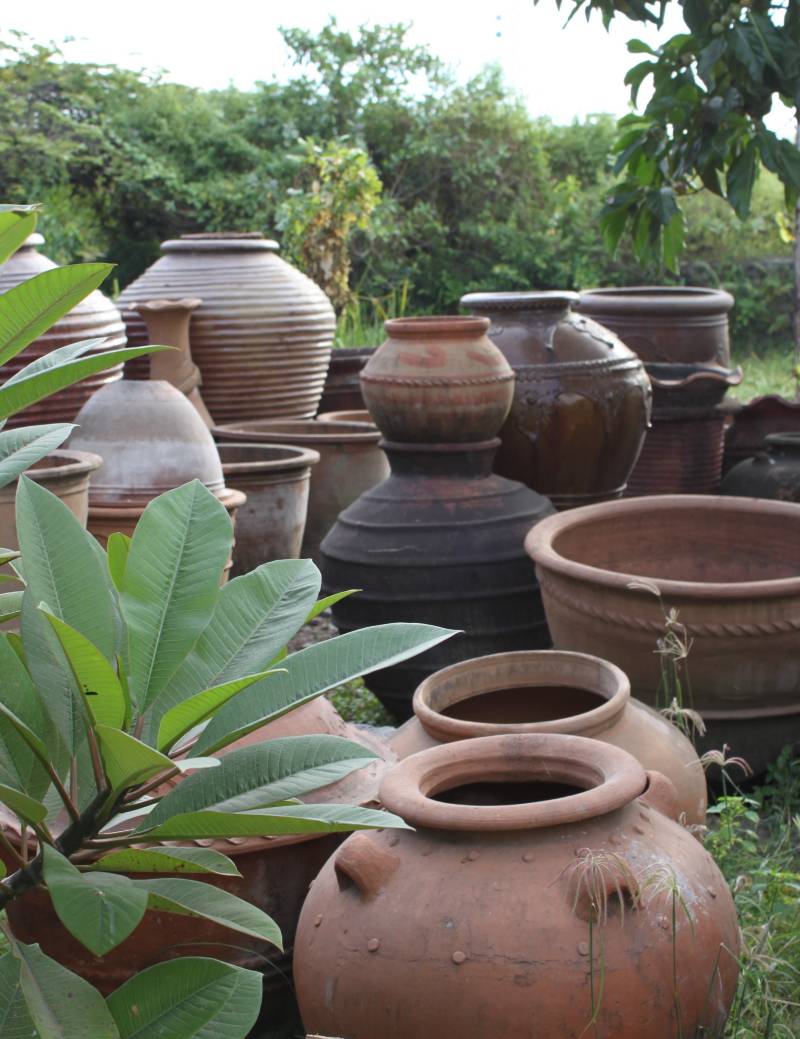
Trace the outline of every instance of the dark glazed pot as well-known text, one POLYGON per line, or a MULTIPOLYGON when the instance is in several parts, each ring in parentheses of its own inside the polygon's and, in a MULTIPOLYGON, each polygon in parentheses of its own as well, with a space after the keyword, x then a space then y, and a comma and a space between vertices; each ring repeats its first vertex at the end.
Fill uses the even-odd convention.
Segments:
POLYGON ((364 348, 336 348, 332 350, 328 372, 319 406, 319 417, 326 411, 346 411, 363 409, 364 405, 359 376, 364 366, 375 351, 374 346, 364 348))
MULTIPOLYGON (((53 350, 81 340, 97 338, 104 339, 102 350, 123 348, 126 344, 125 327, 119 310, 102 292, 96 289, 13 359, 0 367, 0 382, 5 381, 35 359, 44 356, 53 350)), ((98 388, 121 379, 123 366, 119 364, 111 368, 94 374, 30 406, 8 420, 8 428, 41 423, 72 422, 82 406, 98 388)), ((37 250, 44 240, 41 234, 35 233, 26 240, 18 251, 0 266, 0 294, 45 271, 58 266, 37 250)))
MULTIPOLYGON (((187 235, 161 244, 163 256, 122 292, 119 300, 132 345, 146 342, 144 325, 132 304, 163 297, 198 296, 203 302, 193 317, 191 331, 192 355, 203 376, 203 398, 216 423, 276 417, 311 417, 316 413, 325 380, 335 328, 335 314, 326 296, 311 280, 277 256, 278 245, 259 234, 224 234, 187 235)), ((133 366, 138 373, 145 372, 144 366, 133 366)))
POLYGON ((800 433, 776 433, 767 436, 762 450, 753 457, 741 462, 728 473, 720 488, 720 494, 725 495, 771 499, 800 503, 800 433))
POLYGON ((366 684, 398 719, 410 717, 412 692, 424 678, 450 663, 487 653, 549 646, 549 637, 538 595, 534 571, 521 546, 528 527, 553 511, 548 501, 526 487, 491 473, 497 439, 480 444, 402 444, 382 442, 391 466, 391 475, 345 510, 323 542, 321 566, 325 594, 354 586, 362 591, 335 604, 331 612, 342 633, 377 623, 406 621, 429 623, 464 630, 461 634, 402 664, 366 676, 366 684))
POLYGON ((786 744, 800 738, 800 652, 800 506, 790 503, 726 497, 669 495, 593 505, 542 521, 526 538, 526 549, 535 561, 549 626, 556 648, 604 656, 629 676, 634 696, 656 706, 661 677, 656 643, 664 636, 666 611, 674 608, 691 644, 687 664, 690 706, 700 712, 709 728, 702 747, 729 747, 759 773, 786 744))
POLYGON ((718 866, 695 838, 675 821, 674 787, 660 773, 649 773, 627 752, 596 740, 560 735, 491 736, 449 744, 416 754, 395 766, 381 783, 380 799, 414 829, 352 834, 329 860, 311 887, 298 927, 293 968, 299 1005, 306 1030, 351 1039, 513 1039, 569 1039, 589 1034, 608 1039, 673 1039, 677 1036, 721 1035, 736 990, 740 936, 733 899, 718 866))
POLYGON ((614 334, 570 310, 578 296, 569 292, 531 292, 523 293, 475 293, 463 297, 460 304, 492 320, 488 333, 507 359, 516 376, 513 406, 500 434, 502 444, 495 463, 497 473, 522 482, 546 496, 560 509, 621 496, 640 450, 650 415, 650 384, 640 361, 614 334))
POLYGON ((725 442, 723 465, 723 473, 727 473, 735 465, 760 451, 766 437, 773 433, 800 433, 800 401, 791 401, 777 395, 767 395, 754 398, 747 404, 731 401, 725 402, 724 409, 729 421, 725 442))

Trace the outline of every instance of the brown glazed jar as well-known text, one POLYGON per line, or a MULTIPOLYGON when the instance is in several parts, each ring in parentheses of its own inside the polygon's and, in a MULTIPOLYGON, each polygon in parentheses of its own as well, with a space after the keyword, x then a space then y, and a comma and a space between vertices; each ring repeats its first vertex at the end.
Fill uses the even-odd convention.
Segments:
MULTIPOLYGON (((132 305, 156 298, 194 296, 203 299, 191 322, 191 346, 193 358, 203 376, 203 399, 216 422, 285 417, 311 417, 316 414, 327 372, 335 326, 335 313, 325 294, 307 277, 277 256, 279 245, 257 233, 233 234, 185 235, 162 244, 162 257, 122 292, 119 299, 131 344, 138 345, 147 341, 144 324, 132 305)), ((140 376, 146 370, 143 365, 133 367, 140 376)))
MULTIPOLYGON (((124 348, 126 344, 125 328, 119 310, 101 291, 94 290, 18 355, 0 367, 0 383, 14 375, 26 365, 60 347, 85 339, 103 338, 102 350, 124 348)), ((72 422, 80 408, 97 389, 122 377, 122 363, 95 374, 32 405, 7 420, 8 428, 41 423, 72 422)), ((0 266, 0 294, 45 271, 54 269, 57 265, 37 250, 44 240, 41 234, 35 233, 28 237, 19 250, 0 266)))
POLYGON ((524 651, 484 656, 449 666, 423 680, 413 697, 414 718, 405 723, 392 738, 391 747, 399 759, 440 744, 492 735, 554 733, 590 737, 626 749, 647 769, 663 773, 676 788, 680 816, 688 824, 705 824, 707 801, 704 770, 689 739, 658 712, 631 697, 629 680, 618 667, 597 657, 564 651, 524 651))
POLYGON ((665 777, 648 772, 627 752, 596 740, 550 734, 493 736, 443 745, 411 756, 393 768, 380 785, 384 807, 402 816, 413 831, 388 830, 350 835, 313 883, 299 920, 293 973, 302 1018, 307 1031, 353 1039, 467 1039, 595 1036, 599 1039, 672 1039, 676 1036, 720 1035, 736 989, 739 932, 733 900, 719 869, 697 840, 674 820, 674 789, 665 777))
POLYGON ((517 376, 512 409, 500 433, 502 444, 494 466, 499 474, 522 482, 550 498, 558 510, 621 496, 638 455, 649 423, 651 387, 641 362, 615 335, 594 322, 571 312, 578 295, 570 292, 472 293, 461 298, 461 305, 492 320, 488 333, 506 358, 517 376))
POLYGON ((494 436, 508 414, 514 394, 514 374, 502 354, 486 335, 489 324, 488 319, 451 316, 392 319, 384 323, 388 339, 374 352, 361 373, 361 384, 364 401, 376 424, 387 440, 407 443, 434 442, 440 443, 481 442, 494 436))

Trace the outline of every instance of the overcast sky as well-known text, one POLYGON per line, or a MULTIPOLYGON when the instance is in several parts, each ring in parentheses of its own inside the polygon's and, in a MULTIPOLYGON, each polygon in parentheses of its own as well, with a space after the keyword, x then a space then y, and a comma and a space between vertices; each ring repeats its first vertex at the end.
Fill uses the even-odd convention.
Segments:
MULTIPOLYGON (((117 3, 101 0, 34 0, 26 4, 15 4, 5 26, 27 32, 39 42, 75 37, 65 52, 73 59, 165 71, 169 79, 201 87, 222 87, 232 83, 246 90, 258 80, 287 79, 292 72, 278 28, 282 25, 318 30, 334 14, 342 28, 355 29, 360 23, 385 24, 398 21, 413 23, 410 39, 427 45, 465 80, 488 62, 499 62, 509 83, 523 95, 532 113, 564 122, 596 112, 626 113, 629 93, 623 84, 624 73, 637 59, 627 53, 625 42, 636 35, 655 43, 659 35, 621 18, 607 34, 596 15, 588 26, 581 13, 564 30, 565 14, 556 10, 555 0, 506 0, 455 4, 434 0, 295 0, 291 3, 262 0, 125 0, 117 3)), ((792 134, 792 116, 785 110, 770 120, 775 131, 792 134)), ((662 35, 666 37, 685 28, 679 14, 674 14, 662 35)))

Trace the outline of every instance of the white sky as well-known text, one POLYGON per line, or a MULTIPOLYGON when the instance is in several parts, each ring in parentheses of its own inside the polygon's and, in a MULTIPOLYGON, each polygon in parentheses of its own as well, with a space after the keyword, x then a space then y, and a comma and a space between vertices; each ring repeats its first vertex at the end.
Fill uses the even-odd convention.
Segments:
MULTIPOLYGON (((622 116, 628 109, 628 90, 623 84, 624 73, 640 57, 628 54, 625 42, 636 35, 655 43, 659 34, 621 18, 607 34, 596 14, 588 26, 582 12, 563 30, 566 14, 556 10, 555 0, 543 0, 535 8, 532 0, 500 0, 454 4, 433 0, 279 0, 126 0, 114 4, 108 0, 34 0, 26 5, 16 5, 5 26, 27 32, 41 43, 75 37, 66 52, 73 60, 115 64, 133 68, 164 69, 169 79, 200 87, 221 87, 232 83, 246 90, 258 80, 287 79, 292 73, 278 29, 281 25, 317 30, 334 14, 342 28, 353 29, 363 23, 412 22, 411 41, 425 44, 455 70, 462 81, 477 72, 485 63, 499 62, 509 84, 521 93, 533 115, 548 115, 559 123, 600 111, 622 116)), ((784 108, 769 119, 772 129, 788 136, 794 134, 791 113, 784 108)), ((679 15, 675 13, 663 33, 664 38, 685 28, 679 15)))

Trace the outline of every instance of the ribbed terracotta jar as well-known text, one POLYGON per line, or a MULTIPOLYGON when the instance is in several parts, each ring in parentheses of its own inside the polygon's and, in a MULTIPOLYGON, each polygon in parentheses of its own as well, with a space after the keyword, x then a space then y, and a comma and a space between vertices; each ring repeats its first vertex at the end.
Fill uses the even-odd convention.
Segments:
POLYGON ((555 648, 604 656, 628 674, 634 696, 645 702, 665 707, 658 642, 666 635, 668 610, 676 609, 681 634, 690 644, 684 679, 685 705, 699 711, 709 729, 699 746, 721 749, 724 743, 760 773, 785 745, 800 738, 800 652, 800 504, 715 496, 665 495, 602 503, 544 520, 527 535, 526 548, 536 564, 547 617, 555 648))
POLYGON ((191 353, 203 376, 203 398, 216 423, 275 417, 310 417, 316 414, 326 376, 335 328, 335 314, 326 296, 311 280, 277 256, 278 245, 257 233, 189 235, 162 244, 162 257, 122 292, 119 300, 132 344, 146 342, 143 322, 130 305, 155 298, 197 296, 203 301, 193 318, 191 329, 191 353))
POLYGON ((720 488, 720 494, 743 497, 765 498, 798 503, 800 499, 800 433, 775 433, 767 436, 761 450, 752 458, 742 461, 728 473, 720 488))
POLYGON ((570 292, 473 293, 462 298, 461 305, 492 320, 488 333, 514 369, 516 380, 512 409, 500 433, 502 444, 494 466, 497 473, 522 482, 550 498, 558 510, 621 496, 640 450, 650 416, 650 384, 640 361, 613 333, 571 311, 578 295, 570 292))
MULTIPOLYGON (((14 358, 0 367, 0 382, 5 381, 32 361, 60 347, 85 339, 105 338, 102 349, 117 349, 126 346, 125 326, 118 308, 99 290, 95 290, 14 358)), ((41 423, 71 422, 87 399, 99 388, 122 377, 122 364, 103 370, 30 406, 8 420, 8 428, 41 423)), ((0 267, 0 294, 38 274, 58 266, 37 250, 45 239, 36 232, 28 238, 20 249, 0 267)))
POLYGON ((374 346, 361 348, 336 348, 332 350, 328 372, 319 406, 320 418, 325 411, 362 409, 364 405, 360 382, 360 373, 375 350, 374 346))
POLYGON ((707 801, 705 773, 696 753, 686 736, 654 710, 630 697, 630 684, 624 672, 607 661, 583 654, 558 651, 525 651, 487 656, 461 662, 433 674, 416 689, 413 701, 414 716, 397 731, 390 744, 399 759, 440 744, 493 735, 553 733, 591 737, 631 752, 645 768, 664 773, 676 788, 680 815, 689 824, 705 824, 707 801))
POLYGON ((490 324, 487 319, 445 316, 392 319, 384 323, 388 339, 375 351, 360 375, 364 401, 376 424, 387 440, 408 443, 431 442, 479 442, 494 436, 508 414, 514 393, 514 374, 502 354, 485 334, 490 324))
POLYGON ((380 799, 414 829, 353 834, 330 859, 311 887, 298 926, 294 963, 296 989, 304 1026, 311 1032, 354 1039, 488 1039, 552 1039, 593 1035, 606 1039, 673 1039, 677 1036, 721 1035, 738 980, 739 931, 733 900, 719 869, 697 840, 674 820, 674 789, 665 777, 648 772, 627 752, 596 740, 560 735, 512 735, 465 740, 421 752, 396 765, 381 784, 380 799))

